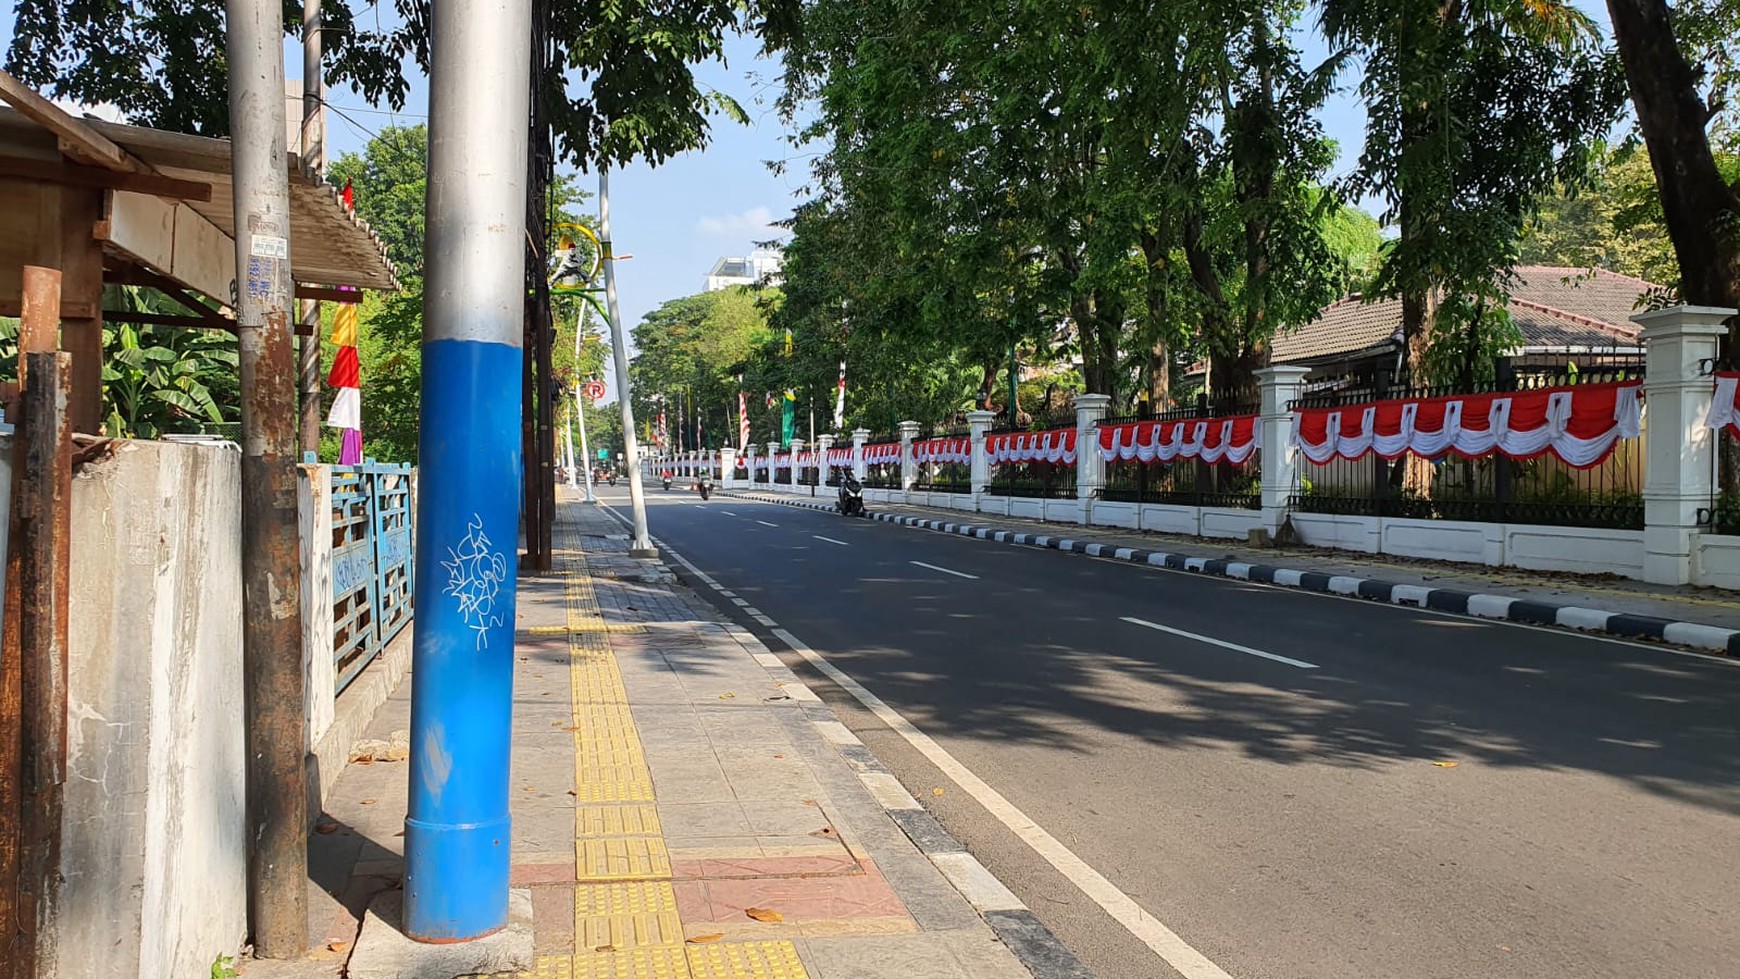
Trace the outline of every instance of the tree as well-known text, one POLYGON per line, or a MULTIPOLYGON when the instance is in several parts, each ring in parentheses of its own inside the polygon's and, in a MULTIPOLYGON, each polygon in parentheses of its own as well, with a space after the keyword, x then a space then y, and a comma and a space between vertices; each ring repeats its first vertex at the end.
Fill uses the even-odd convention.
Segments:
POLYGON ((1387 248, 1371 293, 1401 298, 1409 360, 1429 373, 1467 383, 1491 368, 1491 357, 1514 342, 1514 329, 1505 310, 1517 242, 1536 204, 1559 185, 1580 183, 1592 148, 1614 119, 1622 99, 1616 75, 1608 69, 1587 17, 1560 0, 1326 0, 1322 25, 1331 39, 1363 54, 1365 69, 1359 89, 1368 109, 1368 128, 1354 192, 1380 194, 1390 206, 1380 220, 1398 226, 1400 234, 1387 248))
MULTIPOLYGON (((1649 152, 1664 219, 1679 266, 1679 295, 1690 304, 1740 308, 1740 179, 1722 174, 1711 141, 1711 127, 1723 120, 1724 101, 1734 88, 1734 25, 1740 22, 1740 0, 1694 0, 1673 11, 1665 0, 1608 0, 1608 7, 1640 131, 1649 152), (1697 53, 1721 52, 1713 74, 1694 69, 1688 53, 1697 53), (1708 99, 1700 90, 1701 85, 1710 87, 1708 99)), ((1739 323, 1729 331, 1732 345, 1739 323)))
MULTIPOLYGON (((674 6, 654 0, 585 0, 545 5, 537 19, 541 38, 554 46, 548 76, 535 80, 545 91, 562 159, 579 167, 644 159, 655 162, 707 142, 711 114, 720 112, 742 121, 745 113, 729 97, 695 82, 693 64, 722 57, 724 38, 742 22, 770 37, 789 30, 791 0, 765 0, 747 7, 733 0, 706 0, 674 6)), ((223 4, 187 0, 17 0, 15 33, 5 62, 8 71, 62 99, 117 105, 130 120, 145 125, 212 136, 228 135, 228 93, 223 4)), ((325 82, 350 87, 369 100, 402 109, 409 88, 405 64, 428 74, 430 0, 393 0, 395 16, 384 21, 377 12, 382 0, 324 0, 322 7, 325 82)), ((300 35, 301 3, 284 0, 285 35, 300 35)))

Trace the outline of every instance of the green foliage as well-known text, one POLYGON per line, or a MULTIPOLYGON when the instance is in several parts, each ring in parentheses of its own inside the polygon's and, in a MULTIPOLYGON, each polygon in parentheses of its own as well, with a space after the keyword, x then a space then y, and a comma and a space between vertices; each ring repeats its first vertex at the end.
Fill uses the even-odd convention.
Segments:
POLYGON ((754 390, 752 410, 762 408, 762 393, 754 386, 768 382, 770 377, 755 370, 759 354, 777 341, 768 324, 768 310, 780 302, 778 291, 736 287, 673 299, 647 314, 633 332, 637 354, 630 370, 635 389, 637 419, 650 426, 662 410, 674 443, 682 426, 685 446, 692 440, 697 417, 703 443, 710 447, 736 443, 738 390, 754 390))
MULTIPOLYGON (((769 0, 747 5, 734 0, 705 0, 676 6, 651 0, 585 0, 545 5, 539 26, 557 52, 542 85, 549 99, 559 149, 566 161, 583 167, 599 162, 661 161, 678 152, 705 145, 714 113, 742 122, 745 112, 727 97, 695 82, 694 64, 722 58, 724 38, 742 24, 774 37, 791 21, 790 0, 769 0)), ((223 4, 191 0, 17 0, 15 32, 5 61, 8 71, 58 97, 89 103, 112 103, 136 123, 217 137, 229 134, 223 4)), ((349 86, 370 101, 402 108, 409 90, 406 63, 428 73, 430 0, 393 0, 395 16, 381 17, 381 0, 324 0, 322 5, 325 79, 329 86, 349 86)), ((301 3, 284 0, 285 35, 300 33, 301 3)))
POLYGON ((213 961, 210 968, 210 979, 236 979, 240 975, 235 968, 235 957, 219 954, 213 961))

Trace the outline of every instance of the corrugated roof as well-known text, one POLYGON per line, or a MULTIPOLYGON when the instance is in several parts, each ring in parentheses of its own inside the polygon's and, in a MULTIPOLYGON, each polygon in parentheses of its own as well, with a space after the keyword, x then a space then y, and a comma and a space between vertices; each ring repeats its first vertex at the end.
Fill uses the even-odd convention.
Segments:
MULTIPOLYGON (((1639 328, 1629 319, 1641 294, 1656 287, 1645 281, 1605 271, 1541 266, 1519 266, 1509 310, 1528 347, 1602 347, 1637 343, 1639 328)), ((1314 321, 1298 329, 1275 336, 1271 347, 1273 363, 1296 363, 1321 360, 1373 348, 1387 341, 1401 327, 1401 301, 1389 298, 1367 302, 1355 295, 1330 304, 1314 321)))

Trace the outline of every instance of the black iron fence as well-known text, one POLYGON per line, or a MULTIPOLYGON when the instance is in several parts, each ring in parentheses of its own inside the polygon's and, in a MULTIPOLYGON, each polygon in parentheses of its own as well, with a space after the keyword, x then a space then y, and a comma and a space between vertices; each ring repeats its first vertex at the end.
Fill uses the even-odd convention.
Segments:
POLYGON ((1195 460, 1176 460, 1172 463, 1117 460, 1106 465, 1105 485, 1095 494, 1099 499, 1121 502, 1172 504, 1243 509, 1259 509, 1261 505, 1260 486, 1260 453, 1255 453, 1243 464, 1210 464, 1195 460))
MULTIPOLYGON (((1641 438, 1619 439, 1610 455, 1594 466, 1580 470, 1550 454, 1522 461, 1496 453, 1473 459, 1448 454, 1431 460, 1409 453, 1391 462, 1372 454, 1352 460, 1337 457, 1320 466, 1300 458, 1301 488, 1291 501, 1294 510, 1317 513, 1637 529, 1643 526, 1644 443, 1641 438)), ((1495 377, 1472 385, 1411 384, 1406 372, 1394 377, 1382 371, 1328 378, 1314 382, 1295 406, 1311 408, 1351 406, 1382 399, 1426 398, 1522 391, 1640 379, 1645 371, 1642 353, 1613 349, 1542 363, 1519 357, 1501 362, 1495 377)))
POLYGON ((956 493, 969 493, 971 489, 971 463, 941 462, 915 463, 913 490, 918 491, 956 493))
POLYGON ((1033 461, 1016 463, 1001 463, 992 465, 986 492, 998 496, 1059 499, 1076 497, 1077 471, 1075 464, 1054 463, 1033 461))
POLYGON ((767 468, 757 468, 753 477, 753 482, 761 484, 768 484, 770 481, 770 474, 767 468))
POLYGON ((870 488, 897 490, 901 488, 901 466, 897 463, 871 463, 866 465, 865 476, 862 482, 865 487, 870 488))
POLYGON ((793 470, 790 466, 775 468, 773 482, 779 485, 793 485, 793 470))

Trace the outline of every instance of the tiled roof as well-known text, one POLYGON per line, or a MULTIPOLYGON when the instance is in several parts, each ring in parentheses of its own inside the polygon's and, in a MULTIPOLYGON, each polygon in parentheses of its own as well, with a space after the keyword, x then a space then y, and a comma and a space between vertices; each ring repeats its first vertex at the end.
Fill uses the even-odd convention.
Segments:
MULTIPOLYGON (((1605 271, 1542 266, 1519 266, 1509 309, 1528 347, 1586 346, 1599 347, 1637 343, 1638 327, 1629 320, 1639 296, 1654 286, 1645 281, 1605 271)), ((1401 325, 1401 301, 1388 299, 1366 302, 1354 295, 1331 304, 1314 321, 1298 329, 1277 335, 1272 344, 1272 363, 1296 363, 1355 353, 1386 342, 1401 325)))

